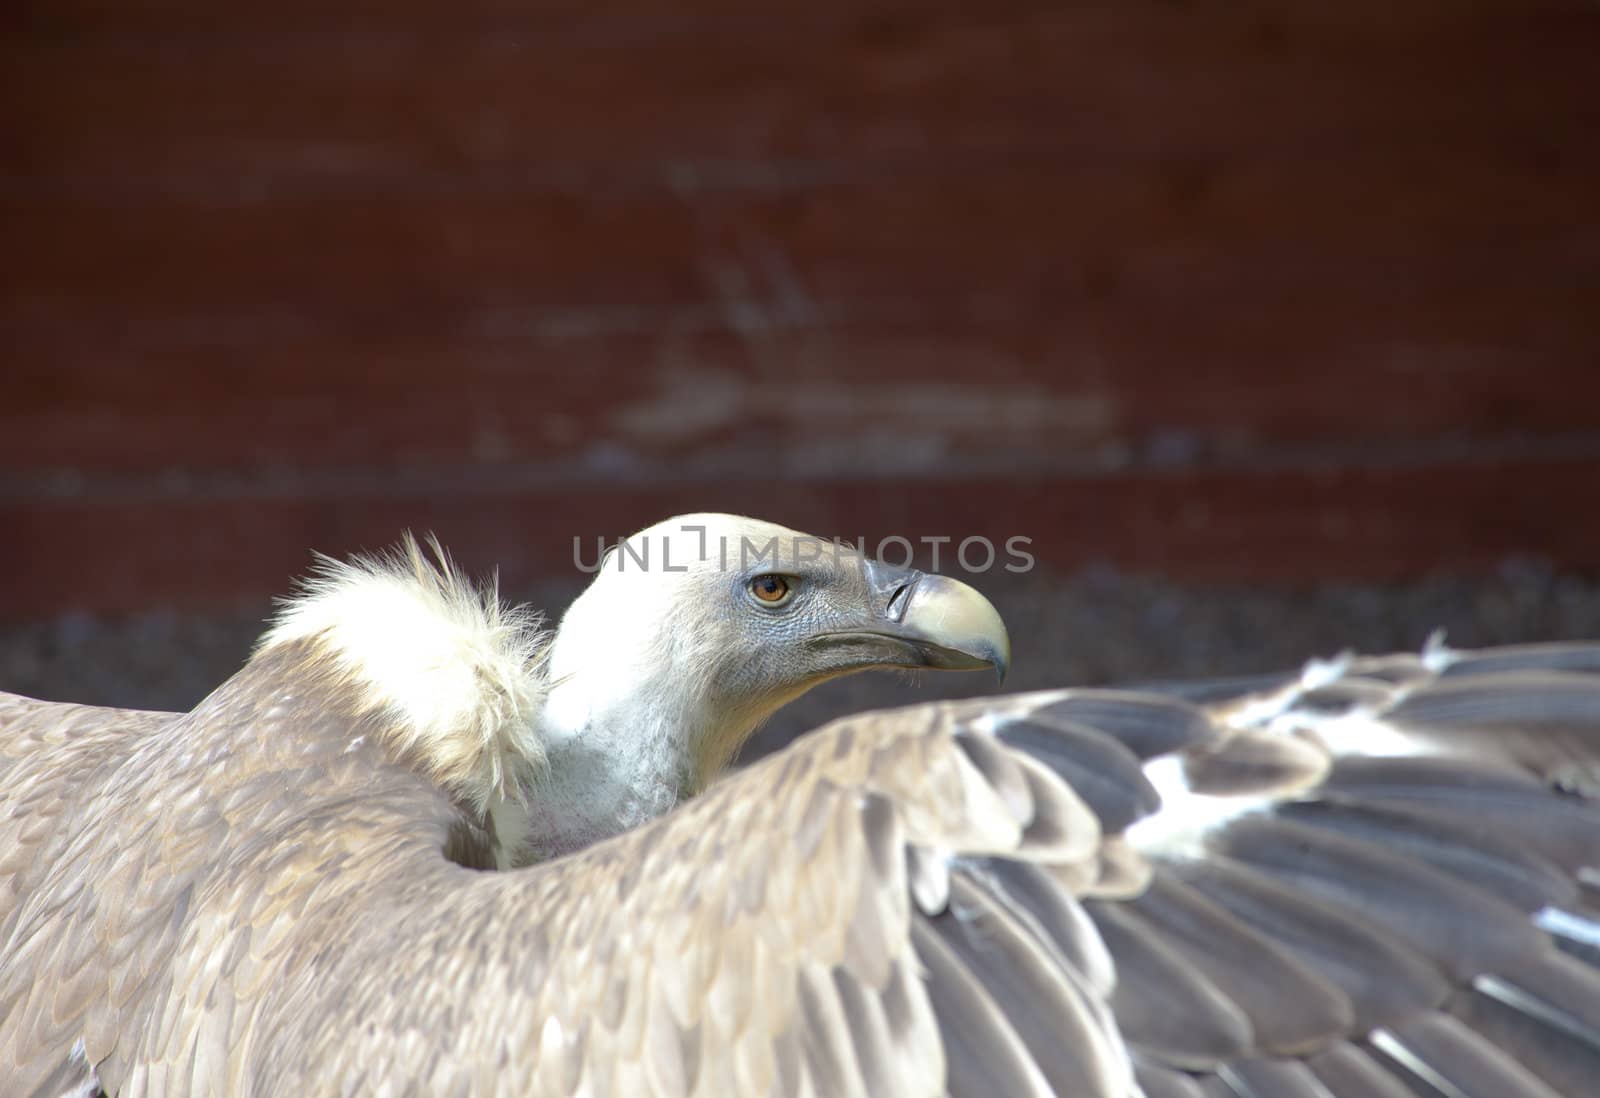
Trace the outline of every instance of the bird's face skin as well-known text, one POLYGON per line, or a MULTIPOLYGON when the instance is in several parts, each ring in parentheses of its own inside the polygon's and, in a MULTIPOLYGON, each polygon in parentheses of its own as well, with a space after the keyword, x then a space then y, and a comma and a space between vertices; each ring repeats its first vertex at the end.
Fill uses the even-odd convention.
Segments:
POLYGON ((816 684, 850 673, 876 668, 995 669, 1003 676, 1009 661, 1009 640, 997 611, 979 592, 957 580, 872 561, 849 546, 760 521, 731 515, 701 514, 668 519, 629 538, 607 556, 594 580, 563 621, 552 663, 553 679, 560 681, 565 663, 579 668, 578 651, 605 652, 641 670, 640 677, 612 684, 660 703, 668 697, 689 702, 679 721, 697 734, 687 748, 693 786, 702 785, 721 769, 750 733, 778 708, 816 684), (646 683, 646 674, 665 675, 665 682, 646 683))
POLYGON ((878 562, 838 543, 812 541, 800 535, 794 552, 785 552, 780 559, 749 562, 729 571, 722 594, 731 630, 738 634, 740 645, 722 675, 744 691, 803 689, 839 675, 881 667, 958 670, 995 669, 1003 678, 1009 659, 1009 642, 999 615, 984 596, 957 580, 878 562))

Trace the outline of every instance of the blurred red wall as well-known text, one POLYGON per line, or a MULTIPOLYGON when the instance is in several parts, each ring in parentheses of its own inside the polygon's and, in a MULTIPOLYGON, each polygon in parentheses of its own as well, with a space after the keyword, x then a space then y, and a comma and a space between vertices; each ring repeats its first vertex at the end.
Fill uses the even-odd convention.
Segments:
POLYGON ((571 537, 619 534, 677 510, 732 508, 830 534, 1032 536, 1041 566, 1066 571, 1097 560, 1194 579, 1396 578, 1534 553, 1566 568, 1600 568, 1600 9, 1590 2, 1188 3, 814 4, 782 16, 727 2, 577 4, 147 0, 48 0, 0 14, 5 160, 0 166, 0 616, 235 603, 279 589, 313 546, 333 553, 388 542, 401 528, 434 529, 474 566, 500 562, 509 583, 571 568, 571 537))

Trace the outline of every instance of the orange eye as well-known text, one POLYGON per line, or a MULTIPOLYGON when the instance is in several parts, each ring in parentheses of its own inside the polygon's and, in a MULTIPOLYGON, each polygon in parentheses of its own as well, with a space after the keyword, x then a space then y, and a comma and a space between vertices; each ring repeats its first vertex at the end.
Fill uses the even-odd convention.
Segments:
POLYGON ((791 590, 789 583, 784 577, 772 574, 763 574, 750 581, 750 589, 755 598, 770 605, 777 605, 786 600, 791 590))

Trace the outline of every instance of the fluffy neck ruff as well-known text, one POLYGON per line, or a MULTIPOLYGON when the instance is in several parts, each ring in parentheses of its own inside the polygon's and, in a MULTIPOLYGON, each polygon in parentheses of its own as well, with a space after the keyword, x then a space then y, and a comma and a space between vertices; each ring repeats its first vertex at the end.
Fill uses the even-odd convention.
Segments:
POLYGON ((502 606, 492 583, 481 591, 458 574, 436 541, 430 539, 431 559, 409 534, 394 553, 342 563, 324 558, 298 595, 287 601, 257 648, 262 653, 286 642, 308 640, 349 684, 359 711, 382 712, 387 747, 478 815, 500 817, 503 806, 520 804, 547 763, 539 722, 545 691, 542 663, 547 644, 535 614, 502 606))

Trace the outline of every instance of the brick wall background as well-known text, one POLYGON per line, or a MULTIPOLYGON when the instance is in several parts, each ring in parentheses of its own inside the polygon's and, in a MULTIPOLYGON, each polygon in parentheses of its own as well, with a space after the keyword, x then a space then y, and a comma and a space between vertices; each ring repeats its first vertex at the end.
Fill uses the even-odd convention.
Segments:
POLYGON ((1600 10, 1584 0, 1172 2, 818 3, 780 13, 714 0, 673 5, 332 0, 23 0, 0 15, 0 241, 0 619, 33 620, 61 612, 258 606, 319 550, 384 545, 402 528, 435 529, 474 570, 497 564, 512 589, 571 573, 571 537, 620 534, 678 510, 739 509, 827 534, 1027 534, 1042 567, 1063 576, 1100 562, 1188 582, 1402 581, 1440 570, 1479 573, 1514 555, 1586 572, 1600 565, 1600 10))

